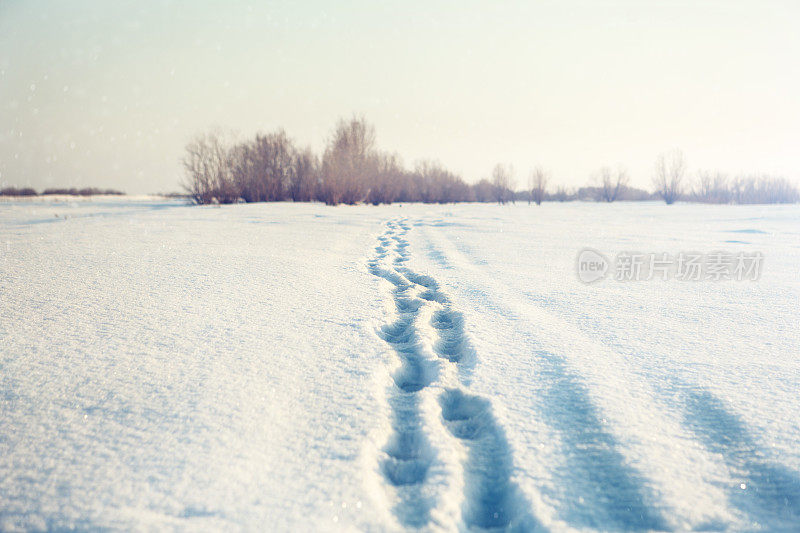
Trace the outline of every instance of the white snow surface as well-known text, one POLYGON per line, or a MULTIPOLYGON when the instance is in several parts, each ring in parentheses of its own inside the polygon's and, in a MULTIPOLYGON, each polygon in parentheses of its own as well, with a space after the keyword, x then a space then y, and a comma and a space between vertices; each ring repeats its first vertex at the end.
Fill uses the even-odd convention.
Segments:
POLYGON ((122 197, 79 201, 0 201, 0 530, 99 529, 335 531, 454 530, 570 531, 579 530, 793 530, 800 524, 800 206, 712 206, 652 203, 342 207, 289 203, 199 207, 172 200, 122 197), (576 255, 587 246, 612 257, 616 252, 763 252, 763 273, 759 281, 601 281, 587 286, 575 276, 576 255))

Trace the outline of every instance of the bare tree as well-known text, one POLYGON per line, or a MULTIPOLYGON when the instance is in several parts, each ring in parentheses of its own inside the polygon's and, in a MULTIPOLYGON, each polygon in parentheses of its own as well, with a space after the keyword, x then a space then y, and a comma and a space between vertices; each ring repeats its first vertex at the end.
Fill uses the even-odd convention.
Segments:
POLYGON ((533 200, 538 206, 543 201, 546 193, 547 184, 549 180, 548 174, 541 166, 537 166, 531 173, 528 180, 529 194, 529 206, 533 200))
POLYGON ((620 195, 625 189, 629 181, 627 170, 621 164, 615 172, 609 167, 604 167, 599 170, 595 178, 598 183, 601 190, 601 196, 602 200, 610 203, 618 199, 620 195))
POLYGON ((241 197, 248 202, 275 201, 285 200, 289 191, 295 168, 296 148, 283 130, 279 130, 274 133, 268 134, 258 134, 253 141, 239 144, 231 150, 232 166, 232 172, 241 197))
POLYGON ((513 167, 501 164, 497 164, 494 168, 492 174, 492 185, 494 189, 494 195, 496 200, 500 205, 504 204, 513 196, 512 185, 513 167))
POLYGON ((756 176, 740 176, 734 179, 731 185, 730 191, 733 202, 740 204, 760 204, 793 203, 800 201, 800 193, 795 185, 784 178, 777 178, 766 175, 756 176))
POLYGON ((695 182, 692 186, 690 197, 694 201, 704 203, 726 204, 732 201, 732 193, 729 187, 729 182, 727 176, 718 172, 713 174, 707 171, 699 171, 695 182))
POLYGON ((378 153, 374 155, 376 162, 376 170, 375 174, 370 181, 370 187, 366 197, 366 201, 374 205, 378 205, 382 203, 389 204, 396 200, 400 197, 403 185, 403 179, 405 174, 400 157, 396 154, 378 153))
POLYGON ((321 188, 322 198, 327 204, 334 205, 339 203, 354 204, 364 199, 368 190, 367 180, 376 174, 377 164, 374 127, 366 122, 364 118, 355 116, 348 121, 340 119, 324 154, 322 162, 322 181, 321 188))
POLYGON ((472 198, 470 189, 459 176, 446 169, 438 161, 422 160, 416 163, 414 172, 410 175, 417 201, 428 203, 443 203, 467 201, 472 198))
POLYGON ((686 171, 686 162, 682 151, 676 149, 670 152, 661 154, 657 158, 653 180, 656 192, 668 205, 673 203, 681 197, 683 190, 683 181, 686 171))
POLYGON ((571 190, 566 189, 564 186, 558 186, 555 193, 551 194, 551 200, 556 201, 562 202, 574 200, 577 197, 576 193, 571 190))
POLYGON ((474 200, 478 202, 487 203, 496 200, 494 185, 488 180, 484 178, 472 186, 474 200))
POLYGON ((289 195, 294 202, 312 200, 315 195, 317 188, 318 169, 319 163, 317 157, 310 148, 295 153, 293 162, 293 166, 289 188, 289 195))
POLYGON ((183 165, 187 175, 183 187, 196 203, 202 204, 215 203, 230 203, 236 201, 239 196, 231 171, 230 151, 225 145, 219 133, 211 132, 197 137, 186 146, 186 153, 183 159, 183 165))

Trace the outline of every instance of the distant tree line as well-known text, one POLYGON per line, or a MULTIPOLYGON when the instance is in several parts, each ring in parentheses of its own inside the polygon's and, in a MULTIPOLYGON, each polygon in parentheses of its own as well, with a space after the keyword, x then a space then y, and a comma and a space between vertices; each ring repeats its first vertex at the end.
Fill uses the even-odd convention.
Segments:
POLYGON ((0 196, 37 196, 38 192, 32 188, 25 188, 8 187, 0 189, 0 196))
POLYGON ((359 203, 384 204, 399 202, 449 203, 475 200, 474 188, 466 184, 461 178, 434 161, 421 161, 411 170, 406 169, 397 155, 381 151, 376 146, 374 128, 362 118, 355 117, 349 120, 340 120, 321 157, 306 149, 297 148, 283 130, 268 134, 258 134, 252 140, 225 144, 220 134, 210 133, 199 136, 188 144, 183 162, 187 177, 184 187, 193 200, 199 204, 274 201, 320 201, 330 205, 359 203))
POLYGON ((51 188, 45 189, 40 193, 34 189, 29 187, 22 188, 12 187, 0 188, 0 196, 34 196, 57 195, 83 196, 106 195, 124 195, 125 193, 121 191, 111 189, 87 188, 51 188))
POLYGON ((729 179, 724 175, 700 172, 695 183, 688 183, 686 162, 680 150, 662 154, 657 159, 653 176, 654 193, 631 187, 627 170, 623 166, 601 168, 591 177, 589 185, 576 189, 557 188, 549 191, 550 175, 543 167, 536 167, 529 174, 526 190, 517 190, 513 166, 500 164, 495 166, 490 176, 470 185, 459 176, 435 161, 420 161, 411 169, 405 167, 398 155, 378 150, 374 127, 361 117, 339 120, 320 157, 309 148, 299 149, 282 129, 239 142, 226 142, 220 133, 208 133, 198 136, 187 145, 183 163, 186 173, 184 187, 190 198, 199 204, 278 201, 320 201, 329 205, 367 203, 376 205, 397 202, 448 203, 461 202, 495 202, 502 204, 525 201, 539 205, 544 201, 595 201, 600 202, 662 200, 669 204, 679 200, 712 203, 790 203, 799 201, 797 188, 785 179, 766 176, 729 179))
MULTIPOLYGON (((312 150, 297 148, 282 129, 270 134, 258 134, 253 139, 240 142, 225 142, 219 133, 208 133, 198 136, 187 145, 183 162, 186 173, 185 190, 197 204, 272 201, 320 201, 329 205, 367 203, 377 205, 398 202, 445 203, 466 202, 514 202, 518 197, 511 167, 497 164, 490 179, 484 179, 473 185, 468 185, 461 177, 435 161, 425 160, 417 162, 412 169, 406 168, 398 155, 378 150, 374 128, 361 117, 338 122, 320 158, 312 150)), ((544 182, 540 182, 538 202, 545 199, 544 182)))
POLYGON ((687 178, 687 166, 683 153, 677 150, 658 155, 652 180, 654 188, 653 192, 629 186, 628 173, 622 165, 613 170, 609 167, 603 167, 592 177, 590 185, 576 189, 557 188, 554 192, 545 192, 548 177, 539 167, 532 173, 528 191, 516 192, 517 197, 538 202, 542 201, 594 201, 598 202, 663 200, 667 205, 677 201, 726 204, 762 204, 795 203, 800 202, 800 193, 795 185, 785 178, 766 175, 729 177, 724 174, 699 171, 695 180, 687 178))
POLYGON ((795 203, 800 201, 800 194, 795 186, 785 178, 777 178, 766 175, 756 176, 739 176, 731 178, 724 174, 701 171, 685 196, 687 201, 721 204, 762 204, 795 203))
POLYGON ((796 186, 784 178, 766 175, 754 176, 738 176, 730 179, 725 174, 699 171, 695 180, 691 183, 686 183, 687 165, 683 154, 679 149, 661 155, 657 158, 653 180, 657 195, 669 205, 679 200, 704 203, 734 204, 761 204, 794 203, 800 201, 800 194, 796 186))
MULTIPOLYGON (((679 149, 657 156, 652 178, 653 192, 629 186, 629 172, 622 166, 601 168, 592 175, 588 185, 575 189, 558 186, 553 190, 549 172, 539 165, 529 172, 525 189, 518 189, 513 166, 497 164, 489 176, 471 185, 436 161, 421 160, 410 169, 405 167, 399 156, 377 148, 375 129, 364 118, 355 116, 338 121, 321 155, 316 154, 309 148, 298 148, 282 129, 243 141, 229 142, 219 133, 208 133, 197 136, 186 147, 183 161, 186 177, 183 186, 188 197, 197 204, 210 204, 282 201, 306 202, 319 201, 329 205, 367 203, 376 205, 403 202, 437 203, 480 202, 514 203, 519 200, 539 205, 543 202, 591 201, 600 202, 662 200, 669 205, 677 201, 723 204, 763 204, 800 202, 798 187, 785 178, 762 175, 728 176, 718 172, 699 171, 694 179, 689 178, 685 157, 679 149)), ((123 195, 120 190, 92 188, 47 188, 40 193, 32 188, 5 187, 0 190, 0 196, 70 195, 76 196, 123 195)))

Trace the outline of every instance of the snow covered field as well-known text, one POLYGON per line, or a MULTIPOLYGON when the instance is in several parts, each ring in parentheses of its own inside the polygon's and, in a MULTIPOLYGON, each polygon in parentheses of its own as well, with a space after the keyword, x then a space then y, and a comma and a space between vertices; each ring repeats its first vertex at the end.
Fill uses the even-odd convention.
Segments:
POLYGON ((431 530, 790 530, 800 527, 800 393, 800 207, 590 204, 323 207, 311 204, 257 204, 197 208, 159 199, 106 198, 83 202, 0 202, 0 529, 70 529, 391 530, 419 527, 431 530), (618 252, 762 252, 765 260, 759 281, 579 281, 575 273, 577 253, 587 246, 612 257, 618 252))

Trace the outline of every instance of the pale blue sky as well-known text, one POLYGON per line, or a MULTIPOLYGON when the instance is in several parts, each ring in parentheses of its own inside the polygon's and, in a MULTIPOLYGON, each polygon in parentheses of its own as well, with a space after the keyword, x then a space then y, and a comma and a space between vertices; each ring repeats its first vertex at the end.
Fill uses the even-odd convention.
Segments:
POLYGON ((419 158, 436 158, 471 182, 489 174, 496 161, 514 164, 519 184, 524 186, 530 168, 539 163, 552 171, 554 184, 584 185, 597 167, 625 163, 635 185, 648 186, 656 154, 680 146, 691 167, 732 172, 771 172, 799 181, 800 169, 800 1, 649 1, 427 2, 332 2, 78 1, 60 2, 0 0, 0 184, 45 186, 92 185, 144 192, 178 190, 183 146, 196 133, 216 126, 245 136, 283 126, 299 144, 321 149, 337 117, 360 113, 376 125, 380 147, 398 152, 409 166, 419 158))

